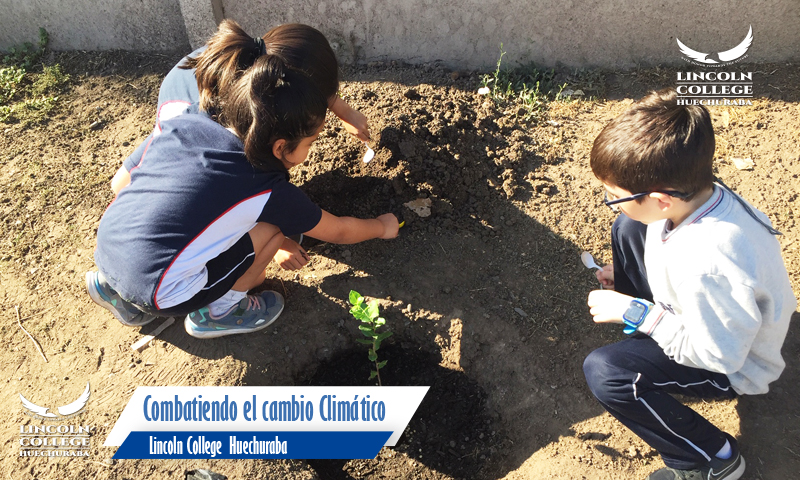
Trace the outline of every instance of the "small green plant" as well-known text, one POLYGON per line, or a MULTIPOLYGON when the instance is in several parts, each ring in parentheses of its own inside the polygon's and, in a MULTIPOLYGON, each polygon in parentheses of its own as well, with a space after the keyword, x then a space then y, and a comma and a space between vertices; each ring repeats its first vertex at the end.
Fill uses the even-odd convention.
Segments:
POLYGON ((502 63, 505 53, 502 42, 500 48, 500 56, 497 62, 495 71, 482 77, 482 85, 490 89, 489 96, 498 104, 504 105, 518 102, 525 110, 524 118, 527 120, 536 116, 541 110, 547 101, 558 99, 561 92, 567 85, 555 83, 555 72, 552 68, 548 70, 539 68, 533 63, 524 64, 515 69, 502 69, 502 63))
POLYGON ((394 333, 388 330, 378 333, 378 329, 385 324, 385 319, 380 316, 377 300, 373 300, 367 304, 364 298, 357 292, 351 290, 349 294, 349 301, 352 306, 350 312, 354 317, 363 323, 358 328, 367 339, 357 339, 358 342, 370 346, 368 354, 369 360, 375 364, 375 370, 372 370, 369 379, 377 378, 378 384, 382 386, 379 370, 387 364, 386 360, 378 362, 377 352, 379 349, 382 341, 391 336, 394 333))
POLYGON ((37 66, 45 51, 49 40, 48 34, 44 29, 40 29, 38 46, 27 42, 20 46, 12 47, 0 62, 0 123, 15 121, 20 121, 26 124, 39 121, 47 116, 54 107, 62 90, 69 80, 69 75, 64 74, 59 65, 41 65, 41 73, 35 73, 30 70, 37 66))
POLYGON ((39 44, 35 46, 29 42, 26 42, 21 45, 15 46, 10 48, 8 54, 4 56, 2 63, 6 65, 14 65, 19 67, 26 71, 31 69, 38 61, 42 57, 49 42, 49 36, 44 28, 39 28, 39 44))

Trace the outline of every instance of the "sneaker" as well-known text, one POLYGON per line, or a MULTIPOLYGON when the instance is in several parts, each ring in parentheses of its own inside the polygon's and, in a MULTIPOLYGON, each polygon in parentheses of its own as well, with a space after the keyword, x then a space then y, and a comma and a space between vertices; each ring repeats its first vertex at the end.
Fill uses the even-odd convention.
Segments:
POLYGON ((121 298, 107 283, 104 277, 99 272, 93 271, 88 271, 85 276, 87 289, 91 298, 94 302, 110 311, 120 323, 127 326, 136 327, 142 326, 150 323, 158 317, 143 312, 130 303, 121 298))
POLYGON ((196 338, 212 338, 229 335, 254 332, 265 328, 275 321, 284 309, 284 299, 279 293, 272 291, 266 291, 256 295, 249 295, 220 318, 212 316, 208 308, 204 307, 187 315, 184 324, 187 333, 196 338))
POLYGON ((737 480, 743 476, 745 469, 745 460, 741 455, 735 442, 730 442, 733 450, 731 457, 727 459, 721 459, 714 457, 708 465, 699 469, 685 470, 681 470, 670 468, 663 468, 656 471, 649 475, 646 480, 737 480))

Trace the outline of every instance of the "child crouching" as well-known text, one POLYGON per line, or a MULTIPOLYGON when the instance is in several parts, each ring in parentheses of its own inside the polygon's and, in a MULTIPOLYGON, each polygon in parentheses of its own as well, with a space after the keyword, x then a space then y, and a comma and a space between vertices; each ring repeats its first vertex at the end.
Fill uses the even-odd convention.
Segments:
MULTIPOLYGON (((780 352, 796 302, 776 238, 767 218, 715 179, 712 170, 715 142, 709 112, 702 106, 677 106, 675 91, 666 90, 650 94, 606 126, 595 141, 591 156, 592 171, 604 185, 607 205, 620 210, 631 220, 647 225, 643 251, 614 261, 634 262, 643 257, 645 265, 616 265, 601 272, 605 285, 614 286, 614 271, 644 271, 653 302, 648 300, 649 291, 628 291, 632 296, 609 290, 592 291, 587 299, 595 322, 623 324, 630 337, 592 352, 583 363, 589 387, 606 410, 659 452, 667 467, 650 474, 648 480, 703 479, 739 479, 746 467, 735 439, 674 398, 674 393, 707 399, 727 399, 743 394, 763 394, 786 366, 780 352)), ((636 234, 633 243, 642 242, 637 227, 617 230, 636 234)), ((627 243, 626 235, 617 235, 612 241, 627 243)))

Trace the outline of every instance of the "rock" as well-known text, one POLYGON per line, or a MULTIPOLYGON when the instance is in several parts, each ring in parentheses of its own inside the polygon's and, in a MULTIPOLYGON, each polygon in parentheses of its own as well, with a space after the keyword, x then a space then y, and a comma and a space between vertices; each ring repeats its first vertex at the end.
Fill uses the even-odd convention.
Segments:
POLYGON ((490 93, 491 91, 492 90, 488 87, 482 87, 477 90, 478 95, 486 95, 490 93))
POLYGON ((185 474, 185 480, 227 480, 227 476, 205 469, 196 469, 198 470, 186 471, 185 474))
POLYGON ((750 157, 746 158, 738 158, 732 157, 731 160, 736 168, 739 170, 753 170, 754 166, 754 161, 750 157))
POLYGON ((428 198, 422 198, 415 200, 403 204, 419 216, 424 218, 431 216, 431 200, 428 198))
POLYGON ((524 310, 515 307, 514 309, 516 313, 517 313, 524 318, 528 316, 528 315, 524 310))

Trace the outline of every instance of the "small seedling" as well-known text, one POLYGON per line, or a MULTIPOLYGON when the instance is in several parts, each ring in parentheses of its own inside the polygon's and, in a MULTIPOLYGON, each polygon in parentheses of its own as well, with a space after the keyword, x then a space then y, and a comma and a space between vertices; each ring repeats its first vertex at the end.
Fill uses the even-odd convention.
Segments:
POLYGON ((367 304, 364 298, 357 292, 351 290, 349 294, 349 300, 352 306, 350 312, 354 317, 363 323, 358 328, 367 339, 357 339, 358 342, 370 346, 368 356, 370 361, 375 363, 375 370, 372 370, 369 379, 377 378, 379 386, 382 386, 379 370, 387 364, 386 360, 378 362, 377 352, 379 349, 382 341, 391 336, 394 333, 388 330, 378 333, 378 329, 385 324, 385 319, 380 316, 377 300, 373 300, 367 304))

